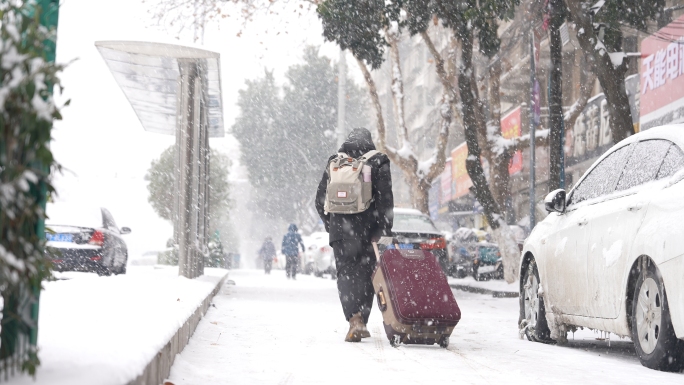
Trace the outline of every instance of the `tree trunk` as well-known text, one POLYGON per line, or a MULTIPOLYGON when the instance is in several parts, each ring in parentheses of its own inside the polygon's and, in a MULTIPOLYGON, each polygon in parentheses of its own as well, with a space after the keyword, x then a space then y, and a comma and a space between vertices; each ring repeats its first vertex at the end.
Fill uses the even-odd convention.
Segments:
POLYGON ((382 109, 376 86, 368 69, 363 61, 355 57, 360 68, 364 76, 364 78, 368 87, 374 109, 376 113, 376 120, 378 135, 378 147, 381 152, 386 152, 386 144, 385 142, 386 132, 383 115, 382 114, 382 109))
POLYGON ((495 199, 502 211, 502 215, 506 218, 510 208, 508 204, 510 194, 510 176, 508 170, 513 151, 507 148, 499 148, 500 139, 502 139, 501 122, 500 82, 501 72, 501 59, 496 55, 489 66, 489 96, 490 118, 487 124, 487 141, 489 160, 491 166, 490 178, 492 193, 495 199))
POLYGON ((491 192, 482 167, 481 160, 481 151, 478 139, 477 102, 473 91, 473 87, 471 82, 473 43, 473 35, 472 30, 469 30, 462 39, 461 50, 462 50, 461 65, 458 77, 459 81, 459 89, 462 102, 462 112, 466 142, 468 150, 468 156, 466 162, 466 169, 472 181, 476 198, 482 206, 487 220, 492 228, 495 229, 499 226, 499 220, 501 215, 500 209, 491 192))
MULTIPOLYGON (((409 186, 413 207, 429 215, 429 192, 433 180, 438 177, 443 170, 446 159, 445 151, 447 145, 452 116, 446 94, 440 107, 440 112, 442 119, 434 155, 427 162, 421 163, 413 152, 409 151, 409 156, 400 156, 395 149, 386 145, 386 131, 382 114, 382 109, 375 84, 368 69, 362 60, 356 59, 363 73, 371 95, 371 99, 376 112, 378 123, 378 149, 387 154, 391 161, 400 167, 409 186)), ((398 122, 400 122, 400 142, 410 150, 411 146, 408 136, 408 131, 404 122, 403 97, 403 85, 398 48, 394 39, 391 43, 391 56, 393 71, 392 95, 398 122)))
POLYGON ((550 4, 551 10, 551 19, 549 32, 550 38, 550 50, 551 64, 549 80, 549 121, 550 125, 549 142, 550 163, 549 174, 549 192, 561 188, 561 175, 564 165, 562 153, 563 126, 562 95, 562 42, 560 34, 560 26, 562 22, 561 14, 562 10, 560 8, 562 4, 562 0, 552 0, 550 4))
POLYGON ((616 143, 633 134, 634 130, 629 102, 624 84, 627 67, 625 61, 614 67, 609 54, 594 32, 592 21, 584 8, 585 2, 581 0, 565 0, 578 32, 577 37, 583 51, 587 58, 594 61, 594 67, 601 86, 604 92, 611 117, 611 129, 613 140, 616 143))
POLYGON ((423 213, 429 215, 429 192, 431 185, 424 180, 415 176, 407 179, 410 190, 410 195, 412 203, 413 208, 419 210, 423 213))
POLYGON ((502 257, 504 268, 504 277, 507 282, 511 283, 517 280, 519 273, 518 268, 520 257, 518 246, 510 229, 501 215, 501 210, 489 188, 480 159, 482 155, 478 141, 479 131, 485 131, 478 127, 477 104, 475 91, 472 82, 472 73, 473 35, 472 30, 467 30, 461 36, 461 65, 459 71, 459 88, 462 104, 462 112, 466 142, 469 154, 466 160, 466 170, 473 183, 475 196, 482 206, 495 240, 499 247, 502 257))

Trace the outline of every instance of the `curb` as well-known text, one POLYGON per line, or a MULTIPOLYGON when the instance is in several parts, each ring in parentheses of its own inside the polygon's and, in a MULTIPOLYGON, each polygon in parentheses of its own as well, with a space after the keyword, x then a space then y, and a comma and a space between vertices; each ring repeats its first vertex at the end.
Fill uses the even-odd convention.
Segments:
POLYGON ((177 354, 181 353, 184 348, 188 343, 196 328, 203 317, 206 313, 214 297, 228 280, 228 273, 217 284, 217 285, 200 304, 191 316, 182 325, 171 339, 155 356, 150 363, 148 363, 141 374, 135 380, 128 382, 128 385, 161 385, 169 376, 171 367, 177 354))
POLYGON ((503 291, 499 291, 483 288, 466 285, 460 284, 450 284, 451 288, 467 292, 482 294, 491 294, 495 298, 515 298, 519 297, 519 292, 503 291))

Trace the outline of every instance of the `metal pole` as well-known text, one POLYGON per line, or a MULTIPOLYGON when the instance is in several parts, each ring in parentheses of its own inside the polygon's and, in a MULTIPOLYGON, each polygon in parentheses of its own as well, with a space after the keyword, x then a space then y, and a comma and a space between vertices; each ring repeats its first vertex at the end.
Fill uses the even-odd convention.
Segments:
POLYGON ((189 278, 194 278, 196 255, 197 225, 196 218, 197 214, 195 198, 196 188, 196 169, 194 159, 197 126, 196 122, 197 76, 197 66, 195 60, 179 60, 180 80, 181 93, 180 98, 180 123, 178 129, 178 147, 179 167, 176 171, 177 179, 179 183, 179 201, 177 219, 179 274, 189 278))
POLYGON ((535 177, 535 139, 536 125, 535 118, 536 108, 535 91, 536 77, 534 41, 534 34, 532 30, 530 33, 530 97, 531 101, 530 106, 530 185, 529 189, 530 203, 530 229, 534 228, 536 224, 536 216, 535 177))
POLYGON ((550 132, 549 137, 550 166, 549 169, 549 191, 553 191, 562 187, 562 170, 564 166, 562 159, 563 148, 562 144, 563 128, 562 93, 562 50, 563 44, 560 29, 563 20, 561 14, 563 5, 562 0, 551 0, 549 4, 551 19, 549 26, 549 31, 550 63, 548 89, 549 125, 550 132))
POLYGON ((338 111, 337 134, 337 145, 341 146, 344 142, 346 138, 345 126, 346 92, 346 56, 344 50, 340 50, 340 57, 338 65, 338 111))

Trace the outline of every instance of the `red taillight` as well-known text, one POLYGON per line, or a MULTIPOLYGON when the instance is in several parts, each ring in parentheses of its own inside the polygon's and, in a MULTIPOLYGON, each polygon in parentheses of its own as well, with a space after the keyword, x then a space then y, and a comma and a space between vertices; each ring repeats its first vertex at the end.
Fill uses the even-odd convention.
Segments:
POLYGON ((446 247, 446 243, 445 238, 441 237, 437 237, 439 238, 433 238, 425 242, 420 245, 421 249, 426 250, 445 249, 446 247))
POLYGON ((328 247, 321 247, 320 250, 320 252, 324 253, 330 250, 329 249, 328 247))
POLYGON ((104 244, 104 235, 102 232, 95 230, 92 235, 88 243, 92 245, 103 246, 104 244))
POLYGON ((102 257, 98 255, 99 256, 96 256, 90 257, 90 260, 95 261, 99 261, 103 258, 102 257))
POLYGON ((61 263, 64 261, 60 259, 55 259, 51 261, 54 263, 61 263))

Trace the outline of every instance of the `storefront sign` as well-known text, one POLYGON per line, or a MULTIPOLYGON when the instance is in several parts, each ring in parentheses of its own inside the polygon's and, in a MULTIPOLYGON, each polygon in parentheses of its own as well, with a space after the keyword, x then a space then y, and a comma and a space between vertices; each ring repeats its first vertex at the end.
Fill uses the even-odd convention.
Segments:
POLYGON ((684 42, 683 31, 681 27, 684 22, 684 14, 654 34, 643 40, 641 44, 641 52, 642 56, 640 72, 641 80, 641 95, 640 118, 642 130, 663 124, 684 122, 684 42))
POLYGON ((469 193, 469 188, 473 185, 466 168, 466 160, 468 156, 468 150, 465 142, 451 151, 452 167, 452 177, 456 187, 453 189, 452 198, 457 199, 469 193))
MULTIPOLYGON (((506 139, 516 138, 521 136, 521 107, 518 107, 506 115, 501 120, 502 137, 506 139)), ((522 151, 517 151, 512 157, 509 166, 509 174, 512 175, 522 171, 523 165, 522 151)))
POLYGON ((440 197, 439 201, 441 207, 449 204, 448 203, 452 198, 452 166, 451 159, 448 159, 443 172, 440 177, 440 197))
MULTIPOLYGON (((566 166, 571 166, 586 160, 596 158, 605 152, 614 144, 610 127, 611 121, 606 98, 602 93, 589 100, 586 106, 575 122, 574 127, 566 132, 565 148, 566 166)), ((639 78, 635 75, 625 80, 625 86, 629 99, 633 122, 637 131, 639 115, 637 105, 639 90, 639 78)))

